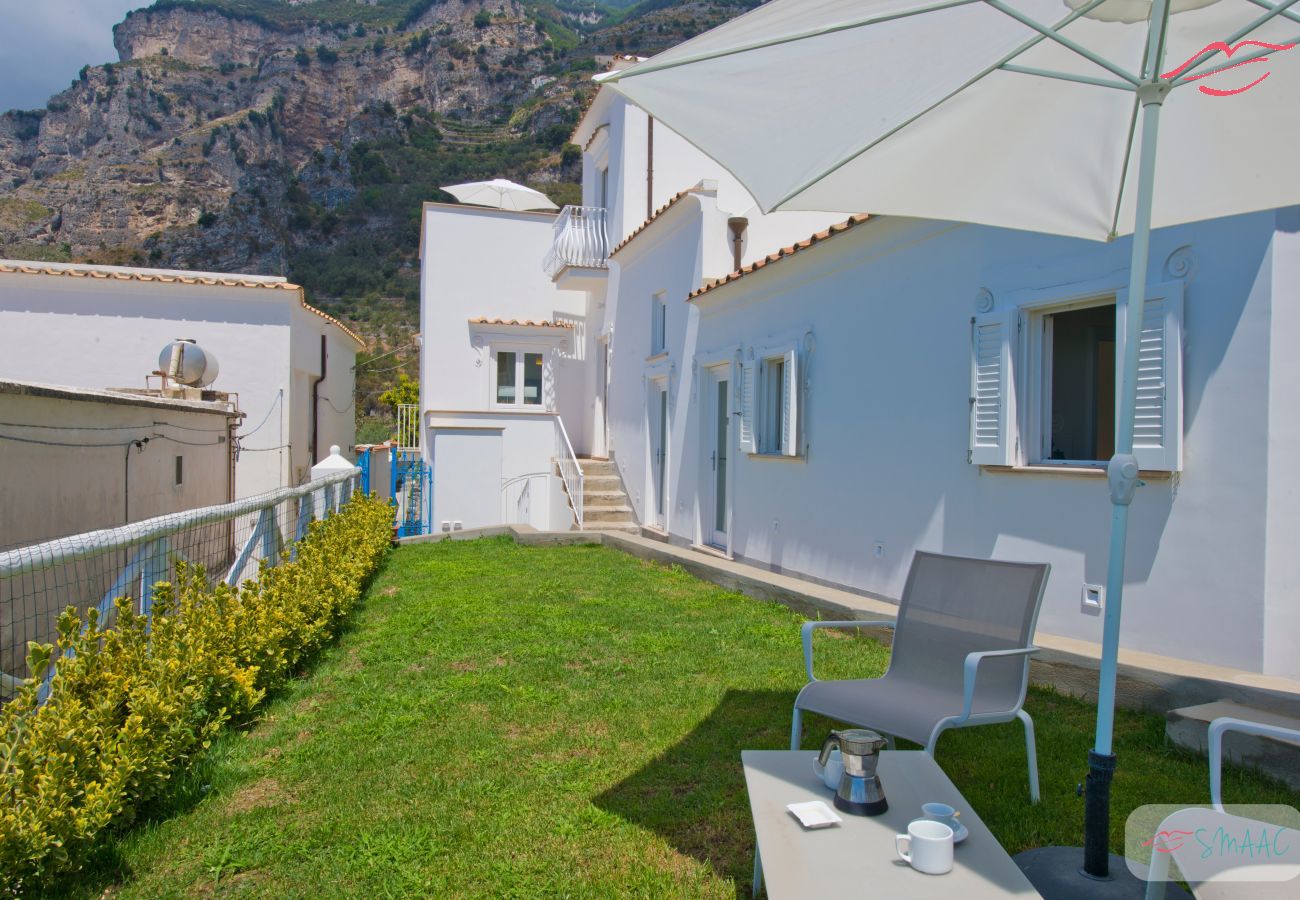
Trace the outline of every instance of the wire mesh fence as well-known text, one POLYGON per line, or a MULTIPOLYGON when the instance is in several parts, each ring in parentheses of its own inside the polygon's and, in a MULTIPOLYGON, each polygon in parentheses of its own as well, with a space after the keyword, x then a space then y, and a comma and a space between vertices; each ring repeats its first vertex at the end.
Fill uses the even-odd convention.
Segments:
POLYGON ((294 543, 305 535, 309 524, 340 509, 360 485, 360 469, 350 470, 297 487, 278 490, 228 504, 188 510, 114 528, 74 535, 0 552, 0 702, 9 697, 29 677, 45 674, 27 671, 28 642, 54 643, 60 614, 71 605, 84 619, 88 610, 97 610, 102 624, 112 627, 118 598, 130 598, 134 608, 147 616, 151 609, 153 584, 173 579, 177 561, 202 566, 209 580, 237 584, 257 577, 263 559, 274 565, 284 551, 292 554, 294 543))

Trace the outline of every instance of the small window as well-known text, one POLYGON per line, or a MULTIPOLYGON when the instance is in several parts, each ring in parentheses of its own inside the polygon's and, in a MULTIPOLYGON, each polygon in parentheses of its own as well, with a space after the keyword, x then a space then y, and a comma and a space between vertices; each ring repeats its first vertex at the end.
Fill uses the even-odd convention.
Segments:
POLYGON ((175 457, 175 485, 179 486, 183 484, 183 458, 180 454, 175 457))
POLYGON ((664 352, 666 348, 666 303, 662 292, 652 296, 651 309, 651 342, 650 355, 657 355, 664 352))
POLYGON ((778 357, 762 361, 762 369, 760 395, 762 402, 762 408, 758 433, 758 452, 770 454, 782 453, 782 422, 785 405, 785 390, 786 384, 783 359, 778 357))
POLYGON ((523 404, 528 405, 540 405, 542 401, 542 389, 543 367, 541 353, 523 353, 524 363, 524 375, 523 379, 524 387, 523 404))
POLYGON ((1099 462, 1108 460, 1114 454, 1116 344, 1114 303, 1045 314, 1041 316, 1041 433, 1038 445, 1040 462, 1099 462))
POLYGON ((496 362, 494 391, 495 401, 498 405, 516 405, 543 406, 544 354, 540 352, 497 351, 495 355, 496 362))
POLYGON ((516 404, 516 354, 512 352, 498 352, 496 355, 497 363, 496 394, 496 402, 500 404, 516 404))
POLYGON ((742 372, 742 387, 739 394, 741 413, 740 445, 743 451, 762 455, 801 456, 799 417, 801 387, 797 346, 788 345, 781 353, 761 356, 756 362, 745 362, 742 372))

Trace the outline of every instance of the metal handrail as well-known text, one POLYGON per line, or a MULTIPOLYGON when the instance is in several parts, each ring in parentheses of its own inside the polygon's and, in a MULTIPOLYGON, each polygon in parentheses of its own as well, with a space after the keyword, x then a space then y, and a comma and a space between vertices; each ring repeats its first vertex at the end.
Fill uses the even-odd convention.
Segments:
POLYGON ((609 252, 606 209, 602 207, 590 207, 569 205, 564 207, 555 221, 553 228, 553 242, 542 262, 545 273, 553 278, 566 266, 607 269, 609 252))
POLYGON ((555 419, 557 426, 557 463, 573 509, 578 530, 583 530, 584 517, 583 488, 584 474, 572 445, 561 417, 556 414, 555 419))

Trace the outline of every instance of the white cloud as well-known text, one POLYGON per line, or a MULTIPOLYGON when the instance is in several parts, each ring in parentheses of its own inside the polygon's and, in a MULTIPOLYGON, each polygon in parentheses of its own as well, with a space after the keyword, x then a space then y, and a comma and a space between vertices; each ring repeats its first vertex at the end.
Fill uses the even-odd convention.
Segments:
POLYGON ((123 19, 127 11, 147 5, 151 0, 0 0, 0 109, 42 107, 51 95, 65 89, 83 65, 96 65, 117 60, 112 38, 112 26, 123 19))

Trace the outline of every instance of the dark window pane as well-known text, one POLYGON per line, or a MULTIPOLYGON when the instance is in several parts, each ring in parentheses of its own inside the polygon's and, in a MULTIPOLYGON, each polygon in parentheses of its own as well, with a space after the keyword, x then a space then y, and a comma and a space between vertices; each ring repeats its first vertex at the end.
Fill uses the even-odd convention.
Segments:
POLYGON ((516 354, 512 352, 499 352, 497 356, 497 402, 503 404, 512 404, 516 402, 516 393, 515 389, 516 381, 516 354))
POLYGON ((524 353, 524 403, 530 405, 540 405, 542 401, 542 353, 524 353))
POLYGON ((1054 460, 1101 461, 1109 459, 1114 450, 1114 424, 1115 306, 1106 305, 1052 315, 1051 408, 1048 455, 1054 460))

